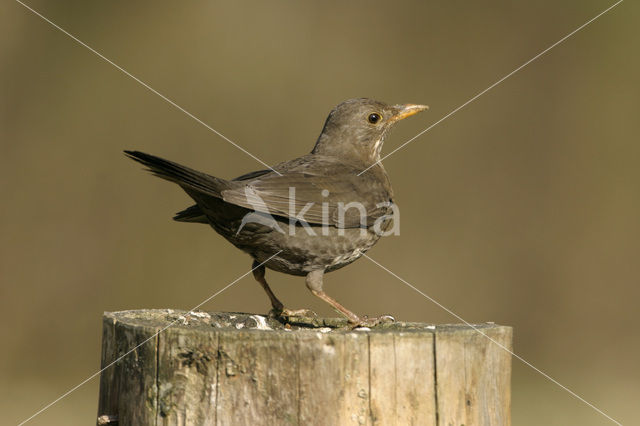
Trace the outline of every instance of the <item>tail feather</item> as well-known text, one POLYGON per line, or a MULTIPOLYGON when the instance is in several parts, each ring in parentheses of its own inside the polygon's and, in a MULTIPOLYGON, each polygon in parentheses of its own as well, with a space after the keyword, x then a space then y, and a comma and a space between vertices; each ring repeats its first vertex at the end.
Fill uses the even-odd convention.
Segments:
POLYGON ((201 223, 209 223, 205 215, 200 206, 196 204, 175 214, 176 215, 172 218, 176 221, 182 222, 201 223))
POLYGON ((124 153, 130 158, 148 167, 153 174, 164 179, 174 182, 183 187, 189 188, 201 193, 211 195, 220 198, 222 190, 226 189, 229 185, 229 181, 200 172, 174 162, 158 157, 138 151, 131 151, 125 150, 124 153))

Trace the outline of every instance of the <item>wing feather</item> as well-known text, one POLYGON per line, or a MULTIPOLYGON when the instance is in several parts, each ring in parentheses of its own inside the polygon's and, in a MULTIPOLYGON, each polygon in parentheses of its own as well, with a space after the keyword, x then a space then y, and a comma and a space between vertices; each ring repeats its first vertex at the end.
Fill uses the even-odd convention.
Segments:
POLYGON ((312 161, 302 161, 299 165, 289 163, 285 174, 280 175, 270 172, 240 181, 233 181, 233 186, 221 192, 223 200, 227 202, 273 215, 288 218, 299 218, 311 224, 328 225, 347 228, 364 226, 371 226, 379 217, 389 214, 392 195, 387 181, 372 174, 364 174, 358 177, 358 169, 348 165, 336 164, 335 159, 328 160, 315 156, 312 161))

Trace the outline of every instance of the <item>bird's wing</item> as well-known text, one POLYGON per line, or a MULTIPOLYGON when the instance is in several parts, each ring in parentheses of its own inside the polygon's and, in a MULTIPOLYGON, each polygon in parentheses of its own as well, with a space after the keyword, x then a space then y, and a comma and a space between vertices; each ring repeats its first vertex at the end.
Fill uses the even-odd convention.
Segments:
POLYGON ((304 162, 299 166, 290 164, 287 171, 281 175, 270 173, 240 181, 235 181, 233 187, 221 192, 223 201, 276 216, 298 219, 312 224, 325 225, 348 228, 374 225, 375 220, 389 213, 391 196, 385 180, 377 179, 369 173, 357 177, 358 168, 351 169, 333 163, 329 165, 316 162, 311 164, 304 162), (329 169, 332 173, 327 175, 329 169))
POLYGON ((263 170, 262 170, 250 172, 237 177, 232 180, 235 181, 243 181, 253 179, 260 176, 267 174, 271 172, 271 170, 267 169, 263 170))

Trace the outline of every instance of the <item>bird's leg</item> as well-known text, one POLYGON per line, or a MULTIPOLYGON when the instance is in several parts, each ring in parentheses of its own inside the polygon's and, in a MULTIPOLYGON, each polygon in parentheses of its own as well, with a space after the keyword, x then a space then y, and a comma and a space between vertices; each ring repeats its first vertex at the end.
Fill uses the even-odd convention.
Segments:
POLYGON ((274 313, 279 316, 315 316, 316 314, 309 310, 304 309, 294 310, 286 309, 283 304, 275 295, 270 288, 265 278, 266 268, 258 262, 254 261, 252 266, 254 278, 260 283, 270 299, 274 313))
POLYGON ((259 282, 267 294, 270 299, 274 311, 278 312, 282 312, 284 306, 275 295, 270 288, 265 278, 265 266, 254 260, 252 267, 255 280, 259 282))
POLYGON ((315 270, 306 275, 306 284, 310 291, 316 296, 329 304, 341 313, 348 319, 349 323, 355 326, 371 326, 388 321, 396 321, 391 317, 387 315, 375 318, 360 317, 346 308, 323 291, 323 280, 324 270, 315 270))
POLYGON ((316 270, 307 274, 306 279, 306 285, 313 294, 329 304, 340 312, 345 316, 346 316, 350 323, 354 324, 358 324, 362 321, 360 317, 347 309, 334 299, 332 298, 323 291, 323 280, 324 270, 316 270))

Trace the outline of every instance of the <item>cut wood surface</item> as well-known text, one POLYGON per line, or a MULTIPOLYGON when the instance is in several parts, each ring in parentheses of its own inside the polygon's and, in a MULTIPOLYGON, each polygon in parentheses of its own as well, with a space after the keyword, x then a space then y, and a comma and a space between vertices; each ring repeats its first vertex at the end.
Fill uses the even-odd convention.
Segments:
POLYGON ((167 309, 105 313, 103 323, 102 368, 99 400, 98 424, 123 425, 474 425, 510 425, 511 356, 512 328, 493 324, 461 325, 437 325, 397 322, 370 328, 350 329, 343 319, 301 318, 286 325, 270 317, 240 313, 187 312, 167 309))

